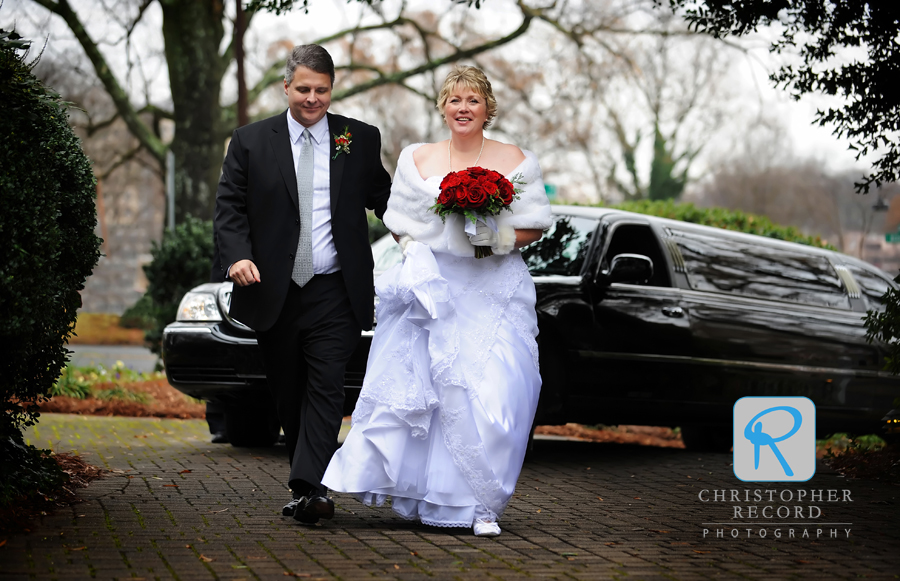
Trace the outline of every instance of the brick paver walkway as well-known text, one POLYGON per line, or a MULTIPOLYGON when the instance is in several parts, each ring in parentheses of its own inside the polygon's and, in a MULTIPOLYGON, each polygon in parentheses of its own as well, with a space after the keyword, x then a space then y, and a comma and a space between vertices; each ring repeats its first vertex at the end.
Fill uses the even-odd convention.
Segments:
POLYGON ((282 482, 288 470, 283 449, 240 449, 207 443, 205 422, 45 415, 28 436, 32 443, 59 451, 75 451, 112 472, 80 493, 85 502, 41 519, 32 533, 13 535, 0 550, 0 579, 283 579, 292 577, 334 579, 615 579, 847 579, 900 577, 900 488, 871 481, 848 480, 822 468, 811 481, 795 485, 743 483, 734 478, 728 454, 700 455, 682 450, 562 441, 538 441, 534 460, 526 463, 517 491, 503 519, 503 534, 495 539, 477 539, 467 530, 429 528, 402 520, 387 509, 365 508, 347 495, 336 494, 337 516, 322 526, 307 527, 279 515, 288 495, 282 482), (772 503, 764 494, 756 509, 774 516, 781 506, 790 508, 790 518, 757 518, 759 526, 703 525, 732 521, 734 506, 753 506, 753 490, 775 490, 772 503), (741 501, 715 502, 715 490, 739 490, 741 501), (828 502, 828 490, 849 490, 852 502, 828 502), (822 501, 795 501, 800 491, 824 490, 822 501), (821 514, 810 520, 809 504, 819 506, 821 514), (793 502, 778 499, 787 490, 794 496, 793 502), (848 525, 800 525, 809 522, 848 525), (799 505, 803 518, 794 518, 799 505))

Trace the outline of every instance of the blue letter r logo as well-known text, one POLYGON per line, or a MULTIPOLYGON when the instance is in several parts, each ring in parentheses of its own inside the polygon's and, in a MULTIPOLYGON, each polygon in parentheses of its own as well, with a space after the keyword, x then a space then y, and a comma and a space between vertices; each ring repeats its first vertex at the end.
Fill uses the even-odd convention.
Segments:
POLYGON ((787 406, 776 406, 763 411, 756 415, 746 426, 744 430, 744 437, 754 444, 754 470, 759 468, 761 446, 769 446, 781 465, 787 477, 795 474, 776 445, 780 441, 786 440, 798 432, 802 424, 802 417, 799 411, 795 408, 787 406), (758 422, 759 418, 779 410, 787 411, 793 416, 794 423, 790 431, 783 435, 775 438, 763 431, 762 422, 758 422))

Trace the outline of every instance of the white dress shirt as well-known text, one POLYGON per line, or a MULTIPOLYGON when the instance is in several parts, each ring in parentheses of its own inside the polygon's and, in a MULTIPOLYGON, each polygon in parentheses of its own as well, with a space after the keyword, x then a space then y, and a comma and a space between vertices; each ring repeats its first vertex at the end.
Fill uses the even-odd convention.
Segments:
MULTIPOLYGON (((314 151, 314 172, 313 185, 314 189, 312 211, 312 253, 314 274, 328 274, 340 270, 340 265, 334 244, 331 226, 330 183, 330 135, 327 115, 309 129, 311 135, 314 151)), ((288 109, 286 113, 294 163, 296 173, 302 144, 300 140, 305 127, 294 119, 288 109)))

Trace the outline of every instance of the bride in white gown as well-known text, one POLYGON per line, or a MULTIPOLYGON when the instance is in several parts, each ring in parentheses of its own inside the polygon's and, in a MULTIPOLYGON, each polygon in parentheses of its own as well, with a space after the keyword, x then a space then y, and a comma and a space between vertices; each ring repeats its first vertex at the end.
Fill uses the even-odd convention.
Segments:
POLYGON ((460 67, 447 77, 437 102, 451 133, 451 140, 408 146, 400 155, 384 223, 398 238, 406 258, 376 280, 377 321, 363 386, 347 438, 330 462, 322 482, 331 490, 352 493, 367 505, 381 506, 390 496, 392 509, 402 517, 442 527, 473 527, 476 536, 500 535, 498 522, 516 487, 540 393, 534 284, 517 249, 539 239, 552 220, 537 159, 531 152, 484 138, 483 132, 497 112, 489 81, 477 67, 460 67), (475 166, 496 170, 510 179, 519 175, 524 182, 518 199, 496 217, 497 231, 480 224, 475 234, 467 236, 463 217, 453 214, 444 221, 431 210, 445 174, 475 166), (492 247, 493 256, 474 259, 474 245, 492 247))

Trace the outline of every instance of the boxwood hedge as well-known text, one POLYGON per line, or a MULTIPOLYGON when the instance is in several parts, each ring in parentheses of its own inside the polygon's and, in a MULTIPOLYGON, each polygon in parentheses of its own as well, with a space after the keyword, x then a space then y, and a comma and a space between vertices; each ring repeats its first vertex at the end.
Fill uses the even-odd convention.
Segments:
POLYGON ((660 201, 642 200, 620 204, 613 207, 622 210, 672 219, 747 233, 834 250, 837 249, 817 236, 809 236, 792 226, 784 226, 773 223, 770 219, 764 216, 746 213, 742 211, 715 207, 711 208, 699 208, 690 203, 676 203, 671 200, 660 201))
POLYGON ((54 462, 39 450, 24 444, 21 428, 35 424, 38 414, 36 405, 53 387, 67 361, 66 341, 72 332, 81 301, 79 292, 99 257, 100 239, 93 233, 96 224, 94 178, 89 160, 82 151, 80 141, 68 125, 65 104, 30 72, 33 65, 25 62, 29 44, 14 32, 0 31, 0 213, 0 239, 4 240, 0 259, 0 428, 0 506, 59 482, 63 475, 54 462))

